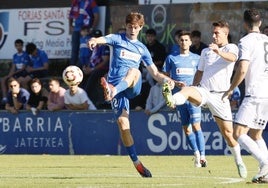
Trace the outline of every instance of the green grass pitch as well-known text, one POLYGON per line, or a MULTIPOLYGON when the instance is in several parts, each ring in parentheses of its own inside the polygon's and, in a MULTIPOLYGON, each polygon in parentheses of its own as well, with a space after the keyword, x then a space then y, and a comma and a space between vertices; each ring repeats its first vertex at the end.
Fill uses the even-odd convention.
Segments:
POLYGON ((0 155, 0 187, 7 187, 48 188, 129 188, 175 188, 179 187, 186 188, 196 187, 207 188, 233 188, 244 187, 248 188, 255 187, 266 187, 267 184, 258 185, 248 183, 258 170, 257 162, 250 156, 243 156, 244 161, 248 169, 248 178, 243 179, 238 176, 237 170, 232 156, 207 156, 208 164, 208 168, 195 168, 193 165, 193 156, 140 156, 140 159, 147 168, 152 172, 153 178, 142 178, 136 171, 128 156, 81 155, 67 155, 63 156, 59 155, 0 155))

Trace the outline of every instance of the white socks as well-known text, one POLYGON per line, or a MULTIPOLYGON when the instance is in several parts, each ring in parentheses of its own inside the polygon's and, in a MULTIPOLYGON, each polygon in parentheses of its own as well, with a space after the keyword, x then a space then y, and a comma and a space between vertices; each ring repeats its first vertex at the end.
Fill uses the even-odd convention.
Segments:
POLYGON ((259 147, 256 142, 251 139, 248 135, 244 134, 242 135, 240 135, 237 141, 241 146, 241 147, 247 151, 258 161, 260 165, 264 164, 268 164, 267 156, 263 155, 263 153, 261 149, 259 147))
POLYGON ((230 147, 229 145, 229 150, 230 150, 235 159, 235 163, 238 164, 244 163, 243 162, 241 155, 241 151, 240 146, 238 143, 235 147, 230 147))

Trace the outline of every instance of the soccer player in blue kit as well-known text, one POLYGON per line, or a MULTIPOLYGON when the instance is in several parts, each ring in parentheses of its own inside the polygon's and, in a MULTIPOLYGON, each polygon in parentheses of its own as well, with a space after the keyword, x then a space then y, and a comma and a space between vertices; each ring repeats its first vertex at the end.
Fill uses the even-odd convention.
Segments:
POLYGON ((111 101, 111 105, 114 111, 119 129, 122 141, 135 167, 142 177, 152 177, 151 172, 146 168, 143 165, 138 158, 135 147, 132 135, 131 136, 129 117, 129 100, 139 94, 141 90, 142 81, 141 74, 138 68, 141 62, 143 62, 147 69, 154 79, 160 83, 168 82, 172 88, 174 86, 174 82, 168 77, 158 72, 157 68, 153 62, 150 54, 146 46, 137 39, 139 33, 144 25, 144 17, 141 13, 133 12, 126 16, 125 25, 126 23, 126 33, 118 34, 110 34, 103 37, 95 38, 91 38, 88 43, 89 48, 92 49, 99 44, 107 44, 110 46, 111 58, 107 81, 103 76, 101 79, 101 84, 104 89, 105 98, 107 101, 111 101))
MULTIPOLYGON (((192 43, 191 40, 191 33, 186 31, 181 31, 178 35, 178 39, 177 41, 179 45, 179 55, 169 54, 164 63, 163 70, 166 74, 166 75, 170 76, 173 80, 178 81, 179 87, 175 87, 172 92, 174 93, 178 92, 181 88, 181 84, 189 86, 192 85, 195 73, 197 69, 198 64, 200 57, 199 55, 190 52, 190 47, 192 43)), ((197 107, 188 101, 187 100, 184 104, 175 106, 177 110, 180 114, 182 126, 192 150, 194 151, 195 160, 194 163, 195 167, 207 167, 207 162, 205 158, 205 149, 204 136, 200 126, 201 118, 201 107, 197 107)))

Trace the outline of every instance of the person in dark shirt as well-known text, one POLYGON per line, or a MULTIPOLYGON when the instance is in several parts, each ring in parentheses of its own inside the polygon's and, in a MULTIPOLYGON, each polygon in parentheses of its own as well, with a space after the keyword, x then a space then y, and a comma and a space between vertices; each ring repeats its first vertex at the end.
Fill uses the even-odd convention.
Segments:
POLYGON ((203 49, 208 47, 208 45, 202 42, 201 41, 201 32, 197 30, 193 30, 191 33, 191 36, 192 44, 190 48, 190 50, 191 52, 196 54, 201 55, 201 53, 203 49))
POLYGON ((148 49, 150 53, 154 63, 160 71, 162 68, 164 61, 166 57, 167 56, 165 47, 156 39, 156 31, 153 29, 148 29, 146 32, 146 46, 148 49))
POLYGON ((20 109, 21 110, 24 109, 25 106, 28 101, 30 93, 25 89, 20 87, 19 81, 14 78, 15 77, 10 77, 8 81, 9 90, 7 96, 7 101, 5 105, 5 109, 10 112, 14 114, 18 113, 20 109))
POLYGON ((43 89, 41 81, 37 78, 35 78, 30 81, 30 97, 28 102, 26 106, 26 109, 32 111, 32 112, 35 116, 40 110, 45 109, 48 98, 48 92, 44 87, 43 89))

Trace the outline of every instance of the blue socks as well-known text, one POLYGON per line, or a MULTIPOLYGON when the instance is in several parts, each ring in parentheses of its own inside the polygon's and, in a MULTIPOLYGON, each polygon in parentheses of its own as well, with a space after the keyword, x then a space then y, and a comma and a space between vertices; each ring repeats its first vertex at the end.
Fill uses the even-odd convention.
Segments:
POLYGON ((194 152, 198 150, 198 148, 196 142, 196 137, 194 133, 193 132, 188 135, 186 135, 186 137, 188 141, 191 148, 194 152))
POLYGON ((133 162, 139 161, 138 160, 138 159, 136 151, 134 144, 132 146, 126 147, 126 149, 128 153, 128 154, 133 162))
POLYGON ((196 139, 198 150, 200 151, 200 155, 203 156, 205 156, 205 145, 203 132, 200 130, 194 132, 196 139))

